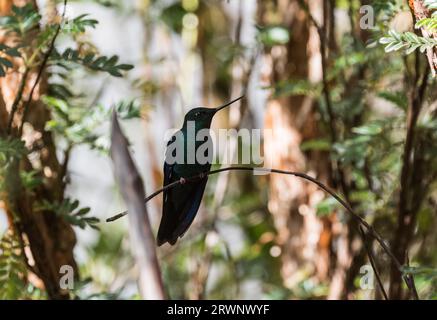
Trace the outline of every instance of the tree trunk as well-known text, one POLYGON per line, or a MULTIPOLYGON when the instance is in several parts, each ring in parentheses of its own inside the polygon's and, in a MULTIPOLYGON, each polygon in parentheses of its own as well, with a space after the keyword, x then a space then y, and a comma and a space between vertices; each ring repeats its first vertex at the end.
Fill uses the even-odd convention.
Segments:
MULTIPOLYGON (((26 156, 20 161, 13 161, 6 170, 4 178, 7 190, 6 194, 1 196, 6 205, 6 210, 15 230, 22 239, 24 244, 29 246, 32 257, 26 257, 30 262, 32 270, 43 282, 49 298, 54 299, 69 299, 69 293, 60 287, 60 268, 64 265, 70 265, 75 271, 75 278, 78 279, 77 267, 73 254, 73 249, 76 242, 75 234, 70 224, 51 210, 36 211, 36 205, 45 200, 51 203, 60 202, 64 199, 65 177, 68 164, 68 153, 63 163, 58 160, 56 154, 56 148, 53 138, 52 133, 45 131, 45 124, 50 118, 50 113, 40 99, 47 87, 46 75, 39 84, 29 107, 29 115, 21 137, 18 136, 18 128, 22 121, 23 107, 23 101, 27 100, 30 90, 34 83, 38 71, 37 67, 29 72, 24 89, 23 97, 13 120, 11 136, 23 139, 29 149, 35 149, 31 158, 26 156), (20 173, 24 171, 30 172, 36 170, 44 182, 31 192, 24 187, 21 180, 20 173)), ((15 58, 13 71, 8 72, 6 77, 0 78, 0 119, 2 128, 4 128, 24 73, 24 67, 21 60, 15 58)), ((13 5, 21 6, 29 2, 36 6, 35 1, 0 0, 0 15, 8 15, 13 5)), ((2 33, 0 37, 0 43, 10 44, 14 42, 14 37, 2 33)), ((7 138, 7 134, 3 131, 2 138, 7 138)))
MULTIPOLYGON (((274 218, 274 222, 278 233, 277 242, 282 247, 282 276, 287 287, 293 287, 300 281, 298 269, 304 270, 305 275, 312 274, 320 281, 326 280, 330 266, 330 248, 332 236, 331 225, 331 218, 318 219, 314 207, 325 197, 320 190, 299 180, 280 175, 271 175, 269 178, 270 192, 268 207, 274 218)), ((300 148, 301 142, 319 137, 316 113, 313 108, 314 102, 311 97, 301 95, 284 98, 271 98, 268 103, 265 120, 265 130, 272 130, 273 134, 265 139, 266 161, 276 168, 314 173, 319 180, 329 180, 328 158, 326 154, 315 152, 303 153, 300 148)), ((302 80, 321 81, 320 53, 317 32, 311 25, 306 13, 299 7, 298 1, 280 1, 275 9, 282 14, 283 22, 290 32, 291 38, 287 46, 276 46, 266 52, 264 59, 269 66, 269 73, 263 76, 269 84, 284 80, 302 80)), ((260 12, 267 12, 262 7, 260 12)))

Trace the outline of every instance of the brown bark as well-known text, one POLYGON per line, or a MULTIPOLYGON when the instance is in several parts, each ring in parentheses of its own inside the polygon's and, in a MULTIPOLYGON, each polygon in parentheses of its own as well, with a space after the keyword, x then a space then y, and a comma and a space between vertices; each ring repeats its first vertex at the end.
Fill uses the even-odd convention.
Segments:
MULTIPOLYGON (((431 17, 431 13, 425 5, 423 0, 409 0, 409 4, 414 20, 417 21, 422 19, 431 17)), ((433 76, 435 77, 437 73, 437 48, 436 47, 427 49, 426 54, 431 71, 433 76)), ((425 28, 421 28, 421 32, 423 37, 437 39, 437 31, 433 30, 429 30, 425 28)))
MULTIPOLYGON (((427 188, 422 185, 425 180, 424 164, 420 162, 422 158, 420 149, 417 153, 416 148, 418 140, 416 132, 417 122, 423 105, 425 92, 427 87, 429 68, 426 69, 421 76, 420 69, 416 70, 416 75, 413 83, 410 84, 411 88, 409 94, 409 104, 407 112, 407 131, 402 160, 402 167, 400 181, 400 188, 398 204, 398 216, 397 227, 392 245, 395 254, 398 260, 402 263, 407 264, 408 249, 411 243, 416 223, 417 215, 427 188)), ((406 298, 402 286, 402 276, 396 266, 392 265, 391 269, 390 288, 389 294, 391 299, 399 299, 406 298)), ((416 53, 416 61, 420 61, 420 54, 416 53)))
MULTIPOLYGON (((269 177, 270 192, 268 207, 273 216, 278 235, 276 241, 282 248, 282 276, 287 287, 294 287, 299 281, 297 269, 316 276, 320 281, 327 280, 330 264, 330 248, 332 237, 331 218, 317 219, 315 208, 318 202, 323 199, 323 194, 315 188, 303 182, 279 175, 273 175, 269 177)), ((319 179, 327 181, 329 169, 324 165, 329 163, 326 155, 316 152, 304 154, 299 147, 303 141, 319 137, 316 114, 313 109, 313 98, 304 96, 294 96, 286 98, 271 99, 268 103, 265 119, 265 130, 273 130, 273 136, 265 138, 266 161, 276 168, 300 171, 315 172, 319 179)), ((287 46, 275 46, 265 54, 265 58, 271 72, 264 76, 270 84, 283 80, 307 80, 320 81, 320 54, 317 31, 311 28, 307 15, 299 6, 298 1, 279 1, 276 10, 282 14, 283 23, 290 29, 291 38, 287 46)), ((267 11, 261 8, 261 12, 267 11)))
MULTIPOLYGON (((330 284, 328 299, 350 298, 355 288, 354 281, 366 257, 359 237, 356 221, 350 220, 346 223, 339 221, 335 214, 320 219, 316 217, 314 207, 324 197, 318 195, 317 191, 298 182, 290 181, 283 177, 271 177, 270 182, 270 195, 269 208, 274 216, 279 235, 278 242, 284 247, 283 262, 283 275, 286 282, 295 275, 298 268, 314 273, 319 281, 328 280, 330 284), (315 247, 311 239, 317 239, 315 247)), ((272 83, 283 80, 296 79, 309 80, 323 84, 323 99, 328 110, 329 136, 333 143, 337 142, 340 125, 334 113, 330 90, 331 84, 327 77, 328 67, 337 48, 335 35, 334 1, 306 1, 309 12, 305 12, 297 7, 297 1, 289 3, 279 1, 278 12, 284 13, 283 22, 290 28, 292 37, 290 42, 286 48, 273 48, 267 58, 271 62, 272 75, 268 77, 272 83)), ((307 139, 314 139, 321 136, 317 126, 317 115, 313 108, 313 101, 310 97, 296 96, 290 98, 272 100, 269 104, 266 115, 266 128, 275 128, 279 135, 272 137, 271 141, 266 140, 266 150, 279 160, 273 167, 286 167, 295 170, 316 172, 317 176, 341 191, 349 202, 349 193, 353 186, 341 164, 330 160, 328 155, 320 152, 301 153, 300 144, 307 139)), ((365 65, 351 75, 344 93, 345 98, 360 88, 358 84, 365 75, 365 65)), ((355 30, 364 43, 368 32, 355 30)), ((362 119, 358 117, 353 122, 352 127, 359 125, 362 119)))
MULTIPOLYGON (((47 210, 40 212, 35 211, 36 204, 44 200, 51 202, 62 201, 64 196, 66 165, 62 165, 57 158, 55 145, 52 134, 44 129, 45 124, 50 118, 50 114, 45 105, 39 100, 42 93, 46 90, 47 85, 45 76, 37 89, 29 107, 29 115, 26 128, 21 138, 25 140, 29 148, 38 145, 39 147, 31 161, 26 157, 22 160, 12 162, 6 170, 5 180, 8 193, 2 196, 7 206, 8 216, 14 217, 13 222, 20 235, 28 244, 35 264, 32 269, 43 282, 48 295, 51 299, 64 299, 69 298, 69 293, 61 289, 59 284, 60 276, 59 271, 62 265, 71 265, 76 272, 77 267, 73 254, 73 250, 76 240, 72 227, 61 217, 54 212, 47 210), (31 193, 21 183, 20 171, 37 170, 45 182, 31 193)), ((0 119, 2 126, 10 115, 11 107, 17 94, 24 68, 21 61, 17 59, 14 63, 14 69, 5 77, 0 79, 1 99, 5 103, 0 103, 0 119)), ((31 1, 35 6, 35 1, 0 0, 0 15, 9 14, 12 4, 20 6, 31 1)), ((38 70, 31 70, 25 86, 22 101, 26 99, 35 80, 38 70)), ((21 103, 14 118, 12 134, 16 136, 22 115, 22 103, 21 103)), ((0 38, 1 43, 9 43, 14 40, 11 35, 2 34, 0 38)), ((7 137, 5 132, 2 137, 7 137)))

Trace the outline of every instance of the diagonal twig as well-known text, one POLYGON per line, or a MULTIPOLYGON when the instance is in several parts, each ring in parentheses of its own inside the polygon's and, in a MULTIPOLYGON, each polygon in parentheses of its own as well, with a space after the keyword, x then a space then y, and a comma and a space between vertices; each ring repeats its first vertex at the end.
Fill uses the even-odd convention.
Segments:
MULTIPOLYGON (((289 175, 301 178, 315 184, 320 188, 329 194, 338 201, 355 220, 367 229, 367 232, 378 242, 385 252, 390 258, 399 271, 403 274, 403 278, 406 284, 411 291, 415 290, 411 286, 411 281, 409 281, 408 275, 404 275, 403 269, 402 265, 389 247, 381 235, 365 220, 361 216, 354 212, 350 205, 335 192, 318 180, 304 173, 282 170, 265 168, 243 167, 227 167, 202 173, 188 178, 182 178, 179 180, 169 184, 149 195, 145 200, 146 203, 161 193, 178 185, 195 182, 206 178, 207 176, 228 171, 240 171, 265 172, 289 175)), ((107 219, 106 222, 112 222, 128 214, 128 210, 124 212, 116 215, 107 219)))
POLYGON ((12 105, 8 121, 7 128, 7 132, 8 136, 11 133, 13 120, 16 112, 18 110, 18 106, 22 98, 27 79, 30 70, 27 66, 22 76, 20 84, 15 98, 12 105))
POLYGON ((389 300, 388 296, 385 290, 379 273, 377 268, 375 259, 373 254, 372 249, 368 244, 366 240, 366 234, 364 229, 361 225, 359 228, 363 239, 363 243, 365 247, 368 254, 369 260, 374 271, 378 284, 383 295, 385 300, 389 300))
POLYGON ((63 12, 61 16, 61 20, 58 25, 56 29, 55 33, 51 41, 48 49, 44 56, 38 72, 37 76, 27 99, 24 104, 23 109, 23 114, 21 124, 19 130, 19 136, 21 136, 23 129, 23 127, 27 117, 29 107, 32 101, 34 92, 40 81, 42 77, 44 70, 53 51, 55 46, 55 43, 59 35, 62 28, 62 24, 65 18, 66 13, 66 9, 68 0, 64 0, 63 12))

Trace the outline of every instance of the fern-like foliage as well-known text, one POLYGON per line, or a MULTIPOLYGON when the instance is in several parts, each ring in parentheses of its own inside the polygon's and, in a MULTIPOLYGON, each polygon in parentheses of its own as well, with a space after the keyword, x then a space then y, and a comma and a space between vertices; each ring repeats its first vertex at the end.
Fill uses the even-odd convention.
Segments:
POLYGON ((49 210, 55 212, 59 216, 66 220, 71 225, 80 227, 81 229, 85 229, 87 226, 97 230, 99 229, 97 225, 100 221, 99 219, 95 217, 89 216, 90 208, 86 207, 82 208, 79 208, 79 201, 66 198, 61 203, 55 202, 56 203, 51 203, 45 200, 36 209, 41 211, 44 210, 49 210))
POLYGON ((278 83, 273 87, 274 91, 274 97, 284 97, 304 95, 313 96, 318 96, 321 90, 320 85, 312 83, 308 81, 291 79, 289 80, 282 81, 278 83))
MULTIPOLYGON (((44 100, 52 114, 52 119, 46 123, 46 130, 53 132, 64 138, 71 146, 83 144, 87 145, 92 149, 97 150, 105 154, 108 150, 108 144, 103 141, 107 138, 100 134, 96 134, 96 130, 104 123, 110 119, 111 112, 111 108, 106 108, 102 105, 88 106, 75 99, 68 99, 68 93, 57 93, 63 97, 45 96, 44 100)), ((129 101, 122 101, 114 106, 121 119, 130 119, 140 117, 140 105, 134 100, 129 101)), ((63 89, 57 88, 62 91, 69 91, 67 88, 63 89)))
MULTIPOLYGON (((18 46, 13 48, 3 45, 0 46, 0 77, 5 76, 7 69, 12 68, 13 64, 8 57, 22 57, 21 50, 26 51, 30 44, 34 50, 26 55, 25 64, 31 66, 37 65, 39 59, 42 59, 43 53, 49 46, 56 33, 59 26, 55 24, 40 25, 41 17, 36 8, 31 3, 21 7, 13 6, 11 14, 0 18, 0 28, 8 33, 14 33, 18 46), (31 41, 22 41, 28 36, 30 31, 37 32, 31 41)), ((118 56, 107 57, 105 56, 99 56, 95 53, 83 53, 70 48, 61 53, 53 49, 50 62, 60 65, 65 65, 67 63, 73 63, 82 65, 94 71, 101 71, 106 72, 116 77, 122 77, 122 72, 132 69, 132 65, 118 63, 118 56)), ((61 26, 60 33, 74 38, 78 35, 85 32, 87 28, 95 28, 99 21, 89 18, 88 14, 82 14, 75 18, 64 21, 61 26)))
POLYGON ((418 21, 417 22, 415 26, 417 28, 425 28, 429 30, 436 30, 437 28, 437 16, 434 17, 422 19, 418 21))
POLYGON ((14 33, 20 36, 24 35, 30 30, 38 26, 42 16, 38 13, 33 5, 30 3, 20 7, 14 5, 11 10, 11 15, 0 17, 0 27, 5 30, 9 33, 14 33))
POLYGON ((94 71, 99 71, 106 72, 115 77, 121 77, 123 76, 121 72, 131 70, 134 66, 127 64, 118 64, 119 57, 115 55, 111 57, 99 56, 94 53, 90 53, 83 55, 77 50, 71 48, 67 48, 62 54, 56 51, 52 54, 52 59, 55 60, 74 63, 84 66, 94 71))
POLYGON ((411 32, 399 33, 391 29, 388 36, 381 38, 379 42, 385 45, 385 52, 390 52, 397 51, 402 49, 406 49, 406 54, 409 54, 418 49, 422 52, 437 46, 437 39, 421 37, 411 32))
POLYGON ((90 19, 88 18, 89 14, 83 14, 71 20, 67 20, 64 24, 63 29, 66 32, 70 33, 75 35, 76 34, 84 33, 88 27, 93 28, 95 28, 98 23, 98 21, 94 19, 90 19))
POLYGON ((425 0, 424 3, 430 11, 434 11, 431 16, 432 17, 422 19, 416 22, 415 28, 424 28, 430 30, 428 31, 433 31, 437 30, 437 0, 425 0))
POLYGON ((12 57, 20 57, 21 55, 19 52, 17 47, 10 47, 6 45, 2 44, 0 44, 0 77, 2 77, 6 75, 7 68, 8 69, 13 67, 13 62, 9 59, 12 57))
POLYGON ((23 141, 19 139, 10 138, 4 139, 0 138, 0 164, 4 166, 6 164, 15 158, 19 159, 23 157, 28 151, 23 141))
POLYGON ((22 257, 20 245, 14 234, 10 231, 6 232, 0 240, 0 300, 7 300, 22 298, 23 293, 27 285, 25 279, 26 279, 27 269, 22 257))

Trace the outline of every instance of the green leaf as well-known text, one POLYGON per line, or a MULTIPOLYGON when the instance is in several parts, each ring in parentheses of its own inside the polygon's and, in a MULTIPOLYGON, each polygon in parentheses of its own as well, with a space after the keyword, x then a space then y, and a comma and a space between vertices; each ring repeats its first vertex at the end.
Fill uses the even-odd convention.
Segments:
POLYGON ((389 30, 389 36, 380 38, 379 43, 386 45, 384 49, 387 53, 399 50, 405 48, 408 55, 418 49, 422 52, 426 51, 427 49, 431 49, 437 46, 437 40, 433 38, 427 38, 418 36, 411 32, 399 33, 393 30, 389 30))
POLYGON ((378 97, 382 98, 394 104, 403 110, 407 110, 408 100, 406 96, 404 91, 397 91, 393 92, 389 91, 380 91, 382 92, 378 92, 378 97))
POLYGON ((22 299, 26 297, 27 285, 24 279, 26 278, 27 274, 26 266, 24 262, 20 245, 17 238, 12 231, 7 231, 0 240, 0 299, 5 300, 9 300, 22 299))
POLYGON ((274 90, 274 97, 284 97, 305 95, 310 96, 316 97, 320 94, 321 88, 320 84, 312 83, 306 80, 288 79, 290 80, 281 81, 272 87, 274 90))
POLYGON ((320 217, 322 217, 333 213, 334 211, 335 210, 340 207, 340 205, 336 199, 332 197, 328 197, 320 202, 317 206, 316 208, 317 210, 317 215, 320 217))
POLYGON ((290 39, 290 34, 288 29, 282 26, 269 26, 267 27, 258 27, 258 37, 260 42, 269 47, 271 47, 277 45, 283 45, 288 43, 290 39))
POLYGON ((121 64, 117 65, 119 57, 115 55, 111 57, 102 56, 98 57, 93 53, 88 53, 84 56, 78 51, 72 48, 68 48, 61 54, 56 52, 52 55, 52 59, 57 60, 62 60, 73 63, 80 64, 92 70, 106 72, 113 76, 118 77, 122 77, 123 75, 121 71, 127 71, 133 69, 133 66, 128 64, 121 64))
POLYGON ((26 147, 24 141, 20 140, 21 139, 9 138, 5 138, 7 139, 0 138, 0 164, 4 165, 14 159, 20 159, 25 155, 29 152, 28 151, 26 147))
POLYGON ((304 151, 314 150, 319 151, 329 151, 331 148, 331 143, 329 140, 325 139, 316 139, 312 140, 306 141, 301 144, 301 150, 304 151))
POLYGON ((352 131, 353 132, 360 135, 379 135, 382 131, 382 126, 378 123, 372 123, 359 127, 353 128, 352 131))
POLYGON ((87 207, 78 209, 80 204, 78 200, 73 201, 67 198, 60 203, 58 202, 51 203, 44 200, 41 204, 34 209, 40 211, 47 210, 55 212, 59 216, 72 225, 85 229, 87 226, 95 229, 98 227, 95 225, 101 221, 98 218, 87 215, 90 213, 91 209, 87 207))

